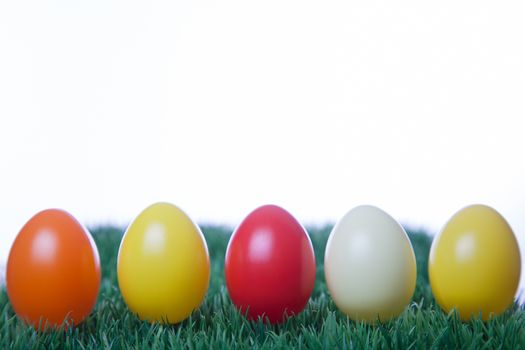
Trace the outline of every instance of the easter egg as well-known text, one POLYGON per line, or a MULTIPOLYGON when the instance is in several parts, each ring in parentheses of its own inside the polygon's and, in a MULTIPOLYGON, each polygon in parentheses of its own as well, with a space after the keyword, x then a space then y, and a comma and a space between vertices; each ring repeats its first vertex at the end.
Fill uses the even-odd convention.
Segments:
POLYGON ((429 275, 432 291, 437 302, 444 311, 448 312, 454 308, 458 311, 460 318, 465 321, 481 314, 483 320, 489 319, 493 315, 500 314, 512 304, 518 288, 521 268, 521 263, 519 247, 515 236, 511 228, 504 218, 495 210, 485 205, 473 205, 462 209, 451 218, 435 238, 432 244, 429 259, 429 275))
POLYGON ((207 292, 210 276, 210 263, 207 245, 204 237, 198 226, 180 208, 168 203, 157 203, 148 207, 137 216, 126 230, 119 249, 117 270, 119 286, 123 297, 129 308, 143 320, 168 324, 177 323, 187 318, 202 302, 207 292))
POLYGON ((9 298, 14 310, 19 317, 37 329, 54 328, 62 326, 66 327, 79 324, 89 315, 95 306, 99 290, 101 277, 99 255, 95 244, 89 232, 69 213, 58 209, 49 209, 38 213, 27 222, 18 234, 10 250, 7 265, 6 285, 9 298))
POLYGON ((225 277, 229 294, 234 304, 242 314, 253 320, 261 318, 275 324, 284 321, 285 317, 295 315, 301 312, 307 303, 314 287, 316 268, 314 252, 310 239, 306 231, 294 217, 282 208, 274 205, 265 205, 251 212, 240 224, 231 237, 227 249, 225 259, 225 277))
POLYGON ((337 307, 344 313, 354 320, 372 323, 379 320, 383 322, 399 315, 410 302, 416 285, 416 263, 413 248, 405 231, 395 219, 377 207, 365 205, 354 208, 341 218, 330 233, 325 252, 325 276, 328 289, 337 307))

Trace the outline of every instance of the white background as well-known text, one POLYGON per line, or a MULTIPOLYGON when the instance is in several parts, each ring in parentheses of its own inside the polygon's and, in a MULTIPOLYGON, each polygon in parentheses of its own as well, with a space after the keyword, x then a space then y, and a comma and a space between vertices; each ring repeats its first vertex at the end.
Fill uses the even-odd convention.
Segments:
POLYGON ((355 205, 369 203, 381 207, 407 225, 435 232, 462 206, 480 202, 496 207, 509 221, 525 250, 524 118, 525 114, 525 5, 520 1, 257 1, 72 1, 34 1, 0 1, 0 264, 5 261, 10 243, 23 224, 38 211, 52 206, 66 209, 87 225, 110 223, 125 225, 141 210, 154 201, 167 200, 180 206, 197 221, 235 225, 253 208, 269 202, 282 205, 307 225, 334 222, 355 205))

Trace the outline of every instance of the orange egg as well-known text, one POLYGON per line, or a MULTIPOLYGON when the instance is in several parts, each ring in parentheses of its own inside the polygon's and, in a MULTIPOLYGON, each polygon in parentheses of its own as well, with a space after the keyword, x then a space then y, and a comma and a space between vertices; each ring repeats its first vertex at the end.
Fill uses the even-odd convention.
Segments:
POLYGON ((99 290, 101 277, 99 255, 95 244, 89 232, 71 215, 63 210, 49 209, 38 213, 26 223, 17 236, 10 251, 7 264, 6 285, 10 301, 17 315, 37 329, 81 324, 94 308, 99 290))

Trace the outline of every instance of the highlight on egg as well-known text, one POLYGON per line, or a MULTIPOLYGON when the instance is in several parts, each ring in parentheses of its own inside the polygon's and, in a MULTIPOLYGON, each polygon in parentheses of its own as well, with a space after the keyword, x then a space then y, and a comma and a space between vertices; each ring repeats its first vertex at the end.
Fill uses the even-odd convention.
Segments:
POLYGON ((23 320, 39 330, 54 328, 75 326, 84 321, 94 308, 99 291, 101 276, 99 254, 96 246, 90 234, 71 214, 59 209, 48 209, 38 213, 27 222, 18 234, 10 250, 7 263, 6 284, 8 296, 16 314, 23 320))
POLYGON ((481 314, 482 320, 487 320, 492 316, 501 314, 513 303, 519 284, 521 269, 521 258, 518 243, 512 229, 502 215, 492 208, 484 205, 471 205, 460 210, 447 222, 441 231, 434 239, 431 247, 429 259, 429 275, 432 291, 437 302, 446 313, 456 309, 461 319, 466 321, 481 314))
POLYGON ((227 249, 225 259, 225 277, 228 291, 233 303, 242 314, 253 320, 261 319, 274 323, 282 322, 288 317, 299 314, 305 307, 314 287, 316 271, 315 257, 312 244, 306 231, 303 227, 292 215, 282 208, 274 205, 265 205, 254 210, 239 225, 231 237, 227 249))
POLYGON ((416 261, 412 245, 404 229, 397 221, 384 211, 374 206, 362 205, 351 210, 339 220, 331 232, 326 246, 324 267, 327 286, 332 298, 339 309, 355 321, 362 321, 373 324, 378 320, 382 322, 397 316, 403 312, 410 302, 416 286, 416 261))
POLYGON ((143 320, 168 324, 178 323, 187 318, 202 302, 208 289, 210 274, 210 261, 206 241, 199 227, 180 208, 168 203, 155 203, 144 210, 134 219, 127 229, 122 239, 118 255, 117 272, 119 285, 122 295, 130 310, 143 320))

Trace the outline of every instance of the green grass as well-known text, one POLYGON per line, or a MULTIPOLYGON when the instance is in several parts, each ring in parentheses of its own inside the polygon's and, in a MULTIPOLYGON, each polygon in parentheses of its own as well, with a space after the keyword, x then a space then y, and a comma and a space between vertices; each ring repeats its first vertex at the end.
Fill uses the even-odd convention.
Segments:
POLYGON ((223 269, 225 251, 231 230, 219 227, 203 227, 212 260, 212 275, 209 291, 204 303, 190 318, 178 325, 171 326, 153 325, 140 321, 128 311, 118 289, 116 277, 116 257, 122 230, 117 228, 105 227, 91 230, 98 246, 102 262, 103 278, 98 303, 94 311, 84 323, 73 329, 40 333, 25 325, 15 317, 4 290, 0 292, 0 349, 62 349, 66 348, 93 349, 105 348, 110 349, 131 348, 135 349, 202 348, 224 349, 241 348, 297 348, 360 349, 365 348, 406 349, 415 348, 426 349, 439 348, 498 349, 525 349, 525 310, 515 305, 502 315, 484 323, 479 319, 463 324, 454 313, 446 315, 435 305, 428 282, 427 265, 430 237, 420 233, 410 233, 416 254, 418 267, 417 285, 412 303, 400 317, 387 323, 375 326, 354 322, 338 311, 327 292, 323 271, 323 256, 329 228, 309 230, 314 246, 318 265, 316 285, 311 299, 305 311, 281 325, 270 325, 260 322, 250 322, 244 319, 232 305, 225 288, 223 269))

